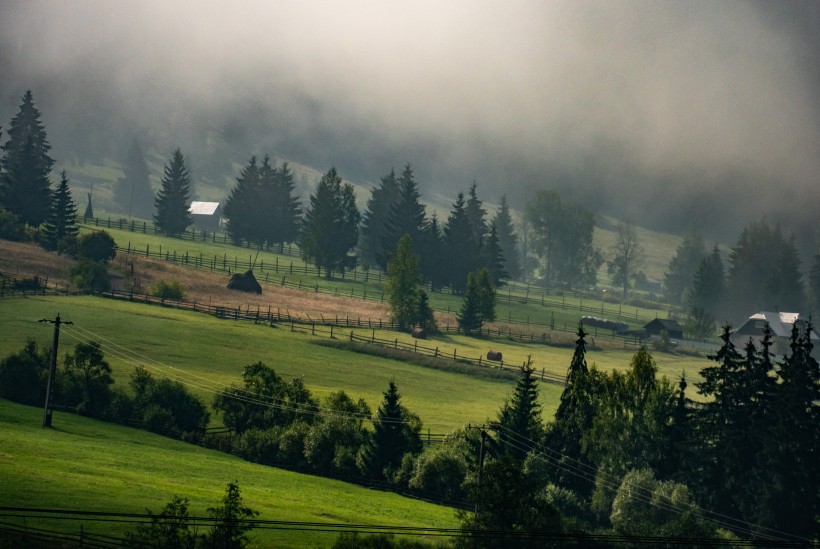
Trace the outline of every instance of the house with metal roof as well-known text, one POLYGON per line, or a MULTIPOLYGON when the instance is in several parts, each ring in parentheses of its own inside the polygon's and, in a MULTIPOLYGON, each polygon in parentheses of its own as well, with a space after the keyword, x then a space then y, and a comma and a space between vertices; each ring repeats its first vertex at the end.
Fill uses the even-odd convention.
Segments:
MULTIPOLYGON (((789 342, 793 326, 796 324, 801 333, 805 332, 807 321, 800 318, 799 313, 785 312, 760 312, 753 315, 743 324, 732 332, 731 340, 738 349, 743 349, 751 337, 758 349, 763 336, 763 330, 767 322, 773 333, 773 344, 771 348, 774 354, 781 356, 787 353, 789 349, 789 342)), ((810 337, 815 346, 820 339, 816 331, 812 330, 810 337)))
POLYGON ((221 225, 221 206, 219 202, 213 202, 193 201, 189 208, 193 221, 194 226, 203 230, 215 231, 219 229, 221 225))

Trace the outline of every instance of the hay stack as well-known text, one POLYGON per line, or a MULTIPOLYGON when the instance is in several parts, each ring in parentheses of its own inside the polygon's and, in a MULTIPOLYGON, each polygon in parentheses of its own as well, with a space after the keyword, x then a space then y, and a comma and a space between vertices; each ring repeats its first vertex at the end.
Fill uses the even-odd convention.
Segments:
POLYGON ((262 289, 260 285, 253 274, 252 270, 249 270, 242 274, 237 273, 232 275, 231 276, 226 288, 247 292, 254 292, 258 294, 262 294, 262 289))

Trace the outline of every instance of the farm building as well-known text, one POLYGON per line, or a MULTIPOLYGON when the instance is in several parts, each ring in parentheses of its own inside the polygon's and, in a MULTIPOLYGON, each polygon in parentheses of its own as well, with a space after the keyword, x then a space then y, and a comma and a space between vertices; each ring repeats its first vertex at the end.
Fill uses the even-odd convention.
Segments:
MULTIPOLYGON (((731 340, 737 348, 742 349, 751 338, 759 348, 763 335, 764 325, 768 323, 774 334, 773 339, 772 352, 776 355, 782 356, 788 352, 792 328, 796 324, 802 333, 806 326, 806 321, 799 318, 799 313, 781 312, 761 312, 753 315, 737 329, 732 332, 731 340)), ((810 338, 815 344, 820 338, 813 329, 810 338)))
POLYGON ((670 339, 683 339, 683 329, 677 321, 673 320, 656 318, 645 325, 644 330, 648 337, 655 336, 660 336, 665 330, 670 339))
POLYGON ((220 228, 221 216, 221 205, 217 202, 209 202, 195 201, 191 203, 189 210, 193 219, 194 226, 203 230, 215 231, 220 228))

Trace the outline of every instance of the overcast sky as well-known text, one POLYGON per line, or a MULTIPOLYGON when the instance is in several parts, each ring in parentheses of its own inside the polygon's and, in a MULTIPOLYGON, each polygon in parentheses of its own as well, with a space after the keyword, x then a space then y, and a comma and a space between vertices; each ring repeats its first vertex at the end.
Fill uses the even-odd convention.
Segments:
POLYGON ((105 148, 113 133, 147 135, 163 143, 191 144, 206 130, 217 130, 240 151, 234 161, 243 164, 251 153, 269 153, 324 170, 334 165, 350 179, 377 181, 388 169, 412 162, 425 195, 451 197, 476 179, 481 197, 493 203, 506 191, 514 207, 522 207, 533 188, 554 187, 602 213, 615 213, 639 223, 683 229, 690 224, 734 236, 745 223, 766 214, 772 220, 790 219, 802 238, 811 238, 820 201, 820 2, 653 1, 325 1, 2 1, 0 5, 0 124, 7 125, 25 89, 32 89, 58 156, 79 142, 105 148))

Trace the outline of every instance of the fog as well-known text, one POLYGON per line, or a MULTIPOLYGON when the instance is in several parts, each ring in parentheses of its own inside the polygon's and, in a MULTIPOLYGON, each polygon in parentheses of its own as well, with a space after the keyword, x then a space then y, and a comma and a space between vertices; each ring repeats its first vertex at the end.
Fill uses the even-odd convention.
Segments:
POLYGON ((804 245, 814 238, 816 211, 820 203, 820 40, 820 5, 814 2, 508 1, 307 1, 210 2, 12 1, 0 2, 0 124, 6 127, 26 89, 32 89, 58 160, 111 157, 134 135, 166 157, 176 145, 191 154, 197 167, 245 162, 251 153, 268 153, 324 171, 334 165, 347 180, 375 181, 392 167, 412 162, 425 197, 452 197, 476 179, 480 196, 493 203, 505 192, 513 207, 521 208, 535 187, 553 187, 601 214, 615 215, 642 225, 680 232, 694 225, 714 238, 733 239, 746 222, 765 216, 797 232, 804 245))

